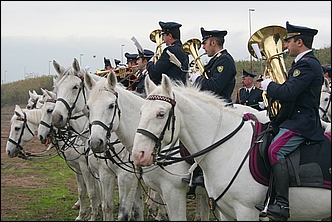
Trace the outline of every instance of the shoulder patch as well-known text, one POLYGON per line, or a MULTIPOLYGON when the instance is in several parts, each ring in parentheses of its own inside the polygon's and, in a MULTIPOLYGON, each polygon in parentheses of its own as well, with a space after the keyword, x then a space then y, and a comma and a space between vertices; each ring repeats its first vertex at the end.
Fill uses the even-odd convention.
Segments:
POLYGON ((223 67, 225 66, 218 66, 217 69, 220 74, 223 70, 225 68, 223 67))
POLYGON ((293 73, 293 77, 295 77, 299 76, 301 72, 299 71, 301 70, 295 69, 293 73))

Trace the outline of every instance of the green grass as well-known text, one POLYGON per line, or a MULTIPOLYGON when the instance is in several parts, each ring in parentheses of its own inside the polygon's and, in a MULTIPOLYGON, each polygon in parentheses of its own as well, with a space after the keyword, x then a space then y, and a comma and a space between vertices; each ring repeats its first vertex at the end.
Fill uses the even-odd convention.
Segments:
MULTIPOLYGON (((77 190, 75 174, 59 156, 54 158, 40 161, 28 161, 23 169, 14 169, 14 168, 6 170, 1 169, 1 174, 10 174, 19 177, 30 175, 33 176, 30 180, 35 180, 37 184, 43 184, 39 187, 31 187, 27 188, 19 186, 2 187, 1 192, 11 196, 4 202, 14 203, 20 207, 14 210, 12 215, 5 214, 1 214, 1 220, 12 221, 23 220, 28 221, 35 220, 62 221, 73 220, 78 216, 78 211, 71 210, 72 205, 77 201, 77 190)), ((6 164, 6 159, 2 160, 2 164, 6 164)), ((20 160, 16 162, 22 162, 20 160)))

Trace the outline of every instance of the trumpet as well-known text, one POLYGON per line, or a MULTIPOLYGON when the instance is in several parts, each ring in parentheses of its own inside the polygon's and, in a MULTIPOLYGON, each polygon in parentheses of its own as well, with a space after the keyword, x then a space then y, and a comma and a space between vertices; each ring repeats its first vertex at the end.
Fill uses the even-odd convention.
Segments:
POLYGON ((199 50, 201 46, 201 42, 199 39, 193 38, 188 40, 182 45, 182 48, 183 52, 189 55, 189 54, 193 56, 194 60, 192 61, 194 65, 193 66, 194 71, 192 72, 196 72, 197 67, 198 67, 200 74, 204 76, 204 77, 208 79, 208 77, 204 71, 204 67, 200 58, 207 53, 203 53, 203 54, 199 56, 198 54, 198 50, 199 50))
POLYGON ((162 30, 161 29, 157 29, 153 31, 150 34, 150 39, 151 41, 156 43, 157 44, 156 49, 154 56, 154 65, 157 62, 160 57, 162 53, 162 44, 165 42, 163 42, 161 34, 162 30))

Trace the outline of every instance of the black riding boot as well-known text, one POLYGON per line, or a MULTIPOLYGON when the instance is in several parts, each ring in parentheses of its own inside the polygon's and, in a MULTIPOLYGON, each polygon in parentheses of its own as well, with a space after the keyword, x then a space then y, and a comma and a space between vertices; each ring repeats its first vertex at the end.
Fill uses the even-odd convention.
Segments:
POLYGON ((289 177, 287 165, 286 160, 285 158, 281 158, 277 163, 272 166, 272 169, 275 181, 276 203, 268 206, 267 214, 273 218, 275 220, 288 221, 286 220, 290 217, 289 210, 289 203, 288 199, 289 193, 289 177))

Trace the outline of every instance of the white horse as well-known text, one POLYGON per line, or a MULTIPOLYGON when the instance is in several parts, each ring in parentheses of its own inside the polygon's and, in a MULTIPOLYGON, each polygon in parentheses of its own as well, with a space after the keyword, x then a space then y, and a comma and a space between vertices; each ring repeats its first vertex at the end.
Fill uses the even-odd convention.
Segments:
POLYGON ((320 118, 326 122, 331 122, 331 92, 322 91, 321 94, 320 101, 319 112, 320 118))
POLYGON ((6 151, 9 157, 13 158, 18 156, 24 159, 28 159, 28 157, 24 150, 24 146, 37 134, 39 122, 41 118, 41 109, 22 109, 19 105, 15 105, 14 113, 12 117, 10 122, 11 124, 9 138, 6 144, 6 151))
MULTIPOLYGON (((142 192, 135 174, 126 171, 109 161, 105 162, 100 160, 90 160, 91 158, 95 158, 91 151, 89 158, 89 162, 94 163, 99 161, 100 167, 91 167, 99 177, 101 181, 103 195, 102 203, 104 219, 108 221, 110 217, 113 217, 113 212, 106 212, 109 211, 113 211, 113 209, 115 179, 118 177, 119 196, 120 200, 118 219, 121 220, 143 220, 143 216, 144 204, 142 198, 142 192), (136 190, 134 183, 139 189, 136 190)), ((89 96, 89 91, 85 86, 83 80, 85 72, 88 76, 89 74, 83 69, 81 69, 76 59, 74 59, 73 66, 66 69, 55 61, 53 61, 53 65, 59 76, 54 86, 55 91, 57 95, 57 99, 52 114, 52 123, 59 128, 65 126, 72 116, 84 111, 86 101, 89 96)), ((119 158, 124 161, 129 158, 129 151, 121 149, 124 147, 121 144, 114 147, 121 146, 114 150, 119 153, 119 158), (121 154, 118 150, 123 150, 121 154)), ((96 78, 97 81, 105 78, 94 75, 90 78, 96 78)), ((111 139, 116 138, 114 134, 111 139)))
POLYGON ((29 89, 29 98, 27 104, 26 109, 32 109, 37 108, 37 109, 41 108, 42 104, 40 100, 39 99, 43 96, 38 94, 37 93, 34 89, 32 92, 29 89))
MULTIPOLYGON (((86 73, 84 78, 86 86, 91 90, 89 98, 87 102, 87 107, 89 111, 89 117, 91 125, 91 134, 89 140, 90 147, 97 152, 104 151, 108 133, 114 132, 127 149, 131 151, 133 144, 134 137, 140 116, 139 114, 141 106, 145 100, 131 91, 126 90, 121 84, 117 84, 117 80, 113 71, 106 78, 97 82, 86 73)), ((191 166, 185 162, 168 166, 164 170, 157 166, 143 168, 141 172, 145 184, 160 194, 166 204, 169 220, 186 221, 186 194, 189 189, 188 184, 181 181, 181 177, 189 177, 188 170, 191 166)), ((209 215, 208 202, 205 189, 197 187, 197 198, 203 202, 197 203, 201 208, 201 220, 209 220, 209 215), (206 198, 201 198, 203 196, 206 198)))
MULTIPOLYGON (((202 168, 205 180, 205 184, 210 200, 211 206, 219 209, 227 220, 250 221, 259 221, 259 212, 254 208, 255 204, 264 202, 267 187, 257 182, 251 175, 248 158, 243 161, 251 145, 253 130, 250 121, 244 121, 243 115, 239 114, 229 107, 225 107, 226 103, 206 91, 200 91, 196 88, 175 86, 167 76, 163 74, 161 85, 156 86, 147 75, 145 82, 146 91, 148 96, 141 110, 141 119, 135 137, 133 149, 133 158, 137 166, 148 166, 154 163, 155 157, 158 153, 156 149, 157 145, 154 137, 161 139, 160 148, 180 138, 191 154, 196 154, 195 160, 202 168), (222 144, 200 156, 197 153, 212 144, 228 136, 222 144), (238 167, 243 163, 242 169, 238 167)), ((291 212, 289 220, 318 220, 329 217, 331 213, 331 190, 322 188, 296 187, 289 187, 289 196, 291 212)))

